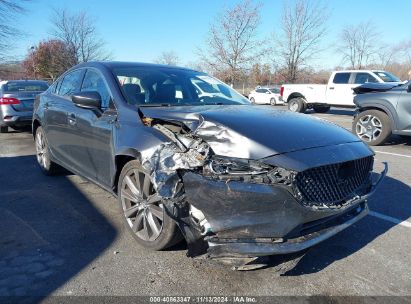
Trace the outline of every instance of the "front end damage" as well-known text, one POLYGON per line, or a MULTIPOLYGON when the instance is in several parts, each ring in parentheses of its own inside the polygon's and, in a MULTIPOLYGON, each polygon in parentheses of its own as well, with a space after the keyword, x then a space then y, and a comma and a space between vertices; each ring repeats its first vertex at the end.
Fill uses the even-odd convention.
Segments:
POLYGON ((317 155, 309 166, 298 163, 304 157, 297 151, 264 159, 254 160, 222 156, 220 152, 225 149, 230 149, 230 145, 238 149, 240 137, 229 135, 225 138, 224 134, 231 131, 205 121, 199 123, 193 131, 184 123, 142 116, 142 121, 148 127, 155 128, 171 140, 142 153, 142 164, 146 170, 150 172, 154 186, 163 200, 164 210, 179 226, 188 244, 188 255, 192 257, 203 256, 241 266, 262 256, 290 254, 301 252, 336 234, 364 217, 368 213, 367 199, 375 190, 387 171, 387 167, 379 176, 372 172, 373 164, 373 155, 370 150, 359 148, 362 143, 351 143, 352 147, 341 146, 325 148, 322 156, 319 150, 306 152, 317 155), (335 157, 336 149, 340 149, 341 158, 335 157), (349 149, 350 153, 344 153, 344 149, 349 149))

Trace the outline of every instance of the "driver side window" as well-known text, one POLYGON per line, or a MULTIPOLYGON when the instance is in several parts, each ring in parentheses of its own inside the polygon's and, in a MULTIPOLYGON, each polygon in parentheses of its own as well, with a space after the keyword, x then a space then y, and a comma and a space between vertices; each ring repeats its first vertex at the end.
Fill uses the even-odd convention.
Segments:
POLYGON ((108 108, 110 103, 111 97, 108 89, 102 77, 99 73, 91 69, 88 69, 84 78, 81 89, 81 92, 96 91, 100 94, 102 102, 102 108, 104 109, 108 108))

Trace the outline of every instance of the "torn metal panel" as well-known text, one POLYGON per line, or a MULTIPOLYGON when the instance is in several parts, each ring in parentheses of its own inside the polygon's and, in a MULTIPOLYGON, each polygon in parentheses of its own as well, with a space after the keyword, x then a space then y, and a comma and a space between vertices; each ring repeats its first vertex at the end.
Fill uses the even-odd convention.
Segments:
POLYGON ((175 197, 181 189, 180 178, 178 174, 178 170, 187 169, 193 169, 203 166, 209 154, 209 145, 202 140, 191 135, 177 135, 165 127, 160 125, 155 125, 154 127, 170 138, 171 142, 167 142, 160 145, 154 149, 147 150, 142 153, 142 165, 151 175, 153 183, 159 195, 166 199, 175 197))

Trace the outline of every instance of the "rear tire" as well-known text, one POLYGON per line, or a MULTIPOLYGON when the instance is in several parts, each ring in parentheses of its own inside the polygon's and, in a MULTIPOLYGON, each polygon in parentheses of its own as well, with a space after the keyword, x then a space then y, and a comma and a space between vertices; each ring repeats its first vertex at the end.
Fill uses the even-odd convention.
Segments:
POLYGON ((313 106, 314 111, 317 113, 326 113, 330 110, 330 106, 313 106))
POLYGON ((154 188, 149 174, 141 165, 137 160, 132 160, 124 166, 119 177, 118 186, 118 200, 123 219, 127 228, 138 243, 143 246, 152 250, 163 250, 176 244, 182 240, 182 235, 177 225, 172 218, 167 215, 163 205, 163 201, 154 188))
POLYGON ((367 110, 362 112, 355 117, 353 123, 352 132, 356 135, 362 140, 368 144, 372 146, 381 145, 391 136, 392 132, 391 121, 387 114, 381 111, 377 110, 367 110))
POLYGON ((35 136, 35 140, 36 152, 37 161, 41 170, 44 174, 49 176, 57 173, 59 167, 57 164, 50 160, 50 154, 48 144, 43 130, 41 126, 39 126, 36 130, 35 136))
POLYGON ((8 126, 1 126, 0 129, 0 133, 8 133, 8 126))
POLYGON ((293 112, 303 113, 306 111, 306 107, 307 107, 304 99, 300 97, 296 97, 298 98, 292 98, 288 103, 288 109, 293 112))

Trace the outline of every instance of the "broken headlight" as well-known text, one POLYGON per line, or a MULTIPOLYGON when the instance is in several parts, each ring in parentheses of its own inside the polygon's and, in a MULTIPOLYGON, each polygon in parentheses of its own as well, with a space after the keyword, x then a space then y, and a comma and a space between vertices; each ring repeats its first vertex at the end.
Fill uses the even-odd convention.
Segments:
POLYGON ((278 167, 274 167, 257 161, 251 160, 216 157, 212 157, 203 168, 203 174, 206 176, 217 178, 221 180, 227 180, 272 184, 274 183, 288 185, 292 184, 295 174, 294 172, 278 167))
POLYGON ((203 168, 203 173, 207 176, 215 177, 222 180, 234 180, 249 181, 253 180, 256 182, 264 182, 269 181, 264 179, 272 168, 271 166, 258 163, 258 162, 249 160, 228 158, 216 157, 212 157, 208 162, 203 168))

